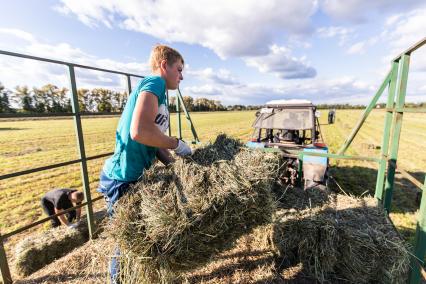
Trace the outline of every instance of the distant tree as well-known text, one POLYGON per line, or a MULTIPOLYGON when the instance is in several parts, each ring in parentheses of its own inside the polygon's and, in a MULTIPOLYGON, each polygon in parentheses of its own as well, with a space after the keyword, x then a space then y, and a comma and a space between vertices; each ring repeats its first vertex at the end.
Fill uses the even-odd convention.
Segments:
POLYGON ((168 108, 169 112, 175 112, 176 110, 176 97, 174 96, 169 96, 169 103, 168 108))
POLYGON ((112 111, 115 112, 119 112, 123 111, 124 108, 127 101, 127 98, 128 96, 126 92, 120 93, 122 92, 112 92, 111 96, 112 102, 111 100, 112 107, 112 111))
POLYGON ((193 107, 193 101, 194 101, 192 97, 188 96, 184 96, 183 98, 183 102, 185 106, 188 111, 192 111, 193 107))
POLYGON ((10 107, 10 103, 9 98, 11 94, 10 90, 7 90, 3 84, 1 82, 0 85, 0 113, 12 112, 12 108, 10 107))
POLYGON ((24 112, 34 112, 35 110, 34 104, 31 92, 27 86, 16 86, 15 91, 15 95, 20 106, 24 112))
POLYGON ((92 90, 92 96, 96 103, 96 107, 97 111, 102 112, 111 112, 113 107, 111 103, 112 91, 107 89, 99 88, 97 88, 92 90))

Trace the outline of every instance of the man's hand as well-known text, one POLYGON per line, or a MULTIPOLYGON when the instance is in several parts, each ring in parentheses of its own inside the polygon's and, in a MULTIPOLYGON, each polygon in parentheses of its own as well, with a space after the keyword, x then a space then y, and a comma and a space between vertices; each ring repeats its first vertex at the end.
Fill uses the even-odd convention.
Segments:
POLYGON ((183 156, 192 155, 192 151, 190 147, 183 141, 182 140, 178 140, 178 146, 174 149, 173 149, 178 156, 183 156))

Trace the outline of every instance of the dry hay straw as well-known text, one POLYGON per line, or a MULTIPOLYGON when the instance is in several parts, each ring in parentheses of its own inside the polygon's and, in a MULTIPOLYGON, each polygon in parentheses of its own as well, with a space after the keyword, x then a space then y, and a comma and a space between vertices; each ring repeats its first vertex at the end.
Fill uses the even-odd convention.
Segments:
MULTIPOLYGON (((55 260, 70 252, 75 248, 84 244, 88 239, 88 233, 87 220, 83 217, 77 228, 70 229, 65 226, 60 226, 43 232, 38 234, 34 234, 27 237, 18 243, 15 248, 15 261, 14 263, 15 273, 21 276, 27 276, 55 260)), ((98 212, 94 214, 96 222, 99 222, 105 216, 105 212, 98 212)))
POLYGON ((26 278, 15 281, 16 284, 49 284, 64 283, 68 284, 83 283, 99 284, 108 282, 108 274, 107 270, 108 264, 111 258, 110 252, 116 244, 102 234, 98 239, 90 240, 80 247, 75 249, 64 257, 58 259, 26 278))
MULTIPOLYGON (((273 224, 267 224, 255 228, 251 233, 244 235, 237 239, 234 246, 230 249, 215 255, 209 263, 204 266, 181 275, 180 279, 172 282, 185 284, 200 283, 208 284, 225 283, 290 283, 313 283, 301 273, 302 266, 298 265, 284 270, 278 269, 279 263, 276 258, 276 253, 272 244, 273 224)), ((115 242, 110 238, 106 238, 102 234, 98 239, 91 240, 67 255, 55 261, 24 279, 15 280, 15 284, 52 284, 61 283, 66 284, 87 283, 93 284, 108 283, 108 264, 111 257, 110 252, 114 250, 115 242)), ((136 263, 137 266, 132 268, 134 271, 140 269, 140 263, 136 263)))
POLYGON ((408 246, 398 235, 393 226, 388 220, 382 208, 377 203, 377 199, 367 197, 359 198, 343 195, 330 194, 317 206, 299 210, 284 209, 279 211, 275 225, 274 240, 281 254, 294 262, 302 262, 306 270, 320 282, 333 281, 347 281, 353 283, 401 283, 406 281, 409 267, 410 255, 408 246))
POLYGON ((166 167, 155 165, 144 174, 144 178, 134 187, 132 192, 119 201, 110 231, 112 237, 118 241, 122 251, 121 255, 123 283, 151 281, 165 282, 176 277, 176 274, 191 270, 208 262, 214 255, 231 247, 237 238, 251 231, 254 227, 271 222, 275 204, 271 189, 278 175, 280 162, 276 155, 242 149, 239 141, 220 134, 214 143, 202 148, 197 149, 191 157, 177 160, 172 166, 166 167))

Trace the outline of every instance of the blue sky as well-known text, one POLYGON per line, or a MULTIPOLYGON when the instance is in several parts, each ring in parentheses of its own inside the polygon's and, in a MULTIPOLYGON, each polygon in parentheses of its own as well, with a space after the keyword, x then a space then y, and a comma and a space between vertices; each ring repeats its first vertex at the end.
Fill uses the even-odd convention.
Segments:
MULTIPOLYGON (((145 75, 149 74, 148 61, 150 50, 157 43, 169 44, 183 54, 186 64, 181 89, 184 95, 220 100, 224 104, 262 104, 271 99, 308 99, 316 103, 367 103, 374 94, 390 67, 390 60, 411 45, 426 36, 426 2, 410 0, 405 1, 383 0, 303 0, 299 1, 277 0, 222 0, 210 1, 168 0, 148 1, 142 0, 103 1, 77 0, 47 1, 0 0, 2 15, 0 19, 0 49, 145 75)), ((12 90, 16 85, 41 86, 50 82, 60 86, 68 87, 68 77, 64 67, 11 58, 0 55, 0 82, 12 90)), ((408 88, 408 101, 425 101, 426 83, 426 47, 413 53, 408 88)), ((78 70, 78 87, 105 87, 124 91, 125 80, 120 76, 78 70)))

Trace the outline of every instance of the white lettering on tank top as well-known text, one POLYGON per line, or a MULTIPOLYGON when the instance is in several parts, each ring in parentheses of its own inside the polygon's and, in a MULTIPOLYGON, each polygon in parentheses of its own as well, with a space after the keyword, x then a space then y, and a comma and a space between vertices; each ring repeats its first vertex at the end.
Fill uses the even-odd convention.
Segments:
POLYGON ((155 119, 155 123, 160 130, 160 131, 164 133, 169 127, 169 113, 167 108, 166 105, 162 104, 161 104, 158 109, 158 113, 155 119))

